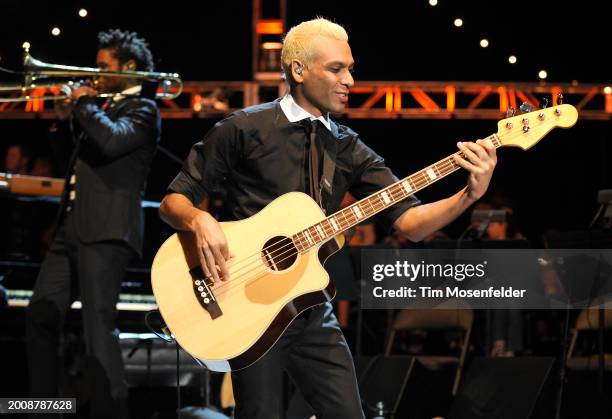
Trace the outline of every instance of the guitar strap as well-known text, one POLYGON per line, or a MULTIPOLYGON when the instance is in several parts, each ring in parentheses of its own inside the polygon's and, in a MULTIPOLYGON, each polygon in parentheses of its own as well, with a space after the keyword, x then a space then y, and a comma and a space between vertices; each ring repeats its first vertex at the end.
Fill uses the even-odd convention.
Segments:
POLYGON ((323 176, 321 180, 321 189, 325 191, 331 199, 332 193, 332 188, 335 170, 335 162, 330 155, 327 149, 324 149, 323 170, 323 176))
POLYGON ((323 171, 322 178, 319 180, 319 159, 316 144, 316 134, 318 122, 317 120, 310 121, 309 140, 309 180, 310 194, 319 205, 325 213, 326 211, 322 201, 322 191, 325 190, 326 194, 331 197, 334 173, 335 171, 335 163, 324 146, 322 147, 323 151, 323 171))
POLYGON ((309 131, 309 191, 312 198, 321 206, 320 190, 317 186, 319 183, 319 171, 318 156, 316 142, 317 121, 315 120, 310 121, 311 125, 309 131))

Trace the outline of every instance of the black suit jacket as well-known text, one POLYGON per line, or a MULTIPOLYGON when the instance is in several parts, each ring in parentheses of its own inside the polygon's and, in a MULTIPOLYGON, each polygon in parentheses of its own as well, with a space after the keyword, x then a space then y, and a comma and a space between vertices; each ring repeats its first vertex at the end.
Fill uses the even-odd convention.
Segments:
MULTIPOLYGON (((144 216, 141 204, 146 184, 146 180, 161 132, 161 124, 158 108, 153 100, 137 97, 128 97, 112 104, 107 110, 102 110, 91 97, 83 96, 77 101, 73 114, 83 132, 78 138, 70 163, 76 175, 76 196, 72 211, 78 238, 85 243, 116 240, 125 242, 141 256, 142 251, 144 228, 144 216)), ((67 192, 64 197, 61 212, 65 212, 67 197, 67 192)))

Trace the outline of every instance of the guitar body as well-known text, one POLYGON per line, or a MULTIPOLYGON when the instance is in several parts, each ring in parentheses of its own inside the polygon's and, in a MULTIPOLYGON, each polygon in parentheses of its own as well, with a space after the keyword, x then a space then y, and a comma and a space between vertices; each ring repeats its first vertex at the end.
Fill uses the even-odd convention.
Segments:
POLYGON ((343 246, 344 238, 342 234, 301 254, 286 240, 281 248, 271 250, 278 258, 268 258, 265 251, 282 237, 288 237, 326 218, 319 207, 308 195, 293 191, 276 199, 257 214, 245 220, 220 223, 234 257, 228 268, 231 277, 229 281, 217 283, 209 287, 222 314, 213 315, 203 307, 199 293, 194 285, 195 278, 190 270, 199 266, 192 235, 188 233, 176 233, 166 240, 157 253, 152 265, 151 274, 153 291, 165 322, 181 346, 213 371, 230 371, 247 367, 266 353, 298 314, 310 307, 331 300, 336 293, 323 266, 324 260, 343 246))

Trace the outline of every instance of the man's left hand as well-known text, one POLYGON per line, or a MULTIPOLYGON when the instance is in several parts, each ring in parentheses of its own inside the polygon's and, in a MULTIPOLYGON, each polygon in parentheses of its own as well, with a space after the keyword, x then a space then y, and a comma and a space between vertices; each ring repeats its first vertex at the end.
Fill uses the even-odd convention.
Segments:
POLYGON ((475 142, 460 142, 456 145, 466 158, 462 158, 456 154, 452 156, 457 164, 469 172, 467 193, 469 197, 474 200, 478 200, 483 196, 487 189, 497 162, 496 149, 490 140, 478 140, 475 142))

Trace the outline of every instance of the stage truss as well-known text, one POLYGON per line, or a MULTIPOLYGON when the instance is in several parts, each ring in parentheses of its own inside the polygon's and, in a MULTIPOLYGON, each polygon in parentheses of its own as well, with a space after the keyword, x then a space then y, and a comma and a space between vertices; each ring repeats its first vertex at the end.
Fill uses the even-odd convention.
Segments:
MULTIPOLYGON (((547 98, 549 107, 556 104, 559 92, 563 94, 563 101, 574 105, 579 111, 581 120, 609 120, 612 116, 612 89, 596 84, 504 83, 500 82, 360 81, 352 88, 348 107, 342 115, 347 118, 376 119, 501 119, 510 107, 517 109, 525 101, 537 108, 543 107, 547 98)), ((287 91, 283 81, 277 79, 250 81, 202 81, 185 82, 184 93, 178 99, 160 101, 161 114, 164 119, 220 118, 235 110, 282 96, 287 91)), ((0 103, 0 119, 55 119, 52 103, 34 100, 26 103, 0 103)))

